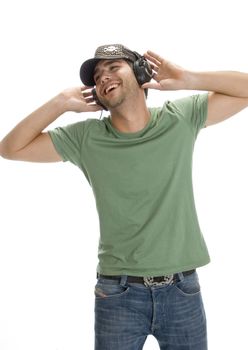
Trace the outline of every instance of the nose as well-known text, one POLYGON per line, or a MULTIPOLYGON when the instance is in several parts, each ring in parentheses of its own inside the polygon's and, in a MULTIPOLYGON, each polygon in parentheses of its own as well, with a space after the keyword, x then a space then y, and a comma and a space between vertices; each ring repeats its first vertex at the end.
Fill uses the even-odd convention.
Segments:
POLYGON ((101 84, 103 84, 110 79, 110 77, 107 73, 103 73, 100 80, 101 84))

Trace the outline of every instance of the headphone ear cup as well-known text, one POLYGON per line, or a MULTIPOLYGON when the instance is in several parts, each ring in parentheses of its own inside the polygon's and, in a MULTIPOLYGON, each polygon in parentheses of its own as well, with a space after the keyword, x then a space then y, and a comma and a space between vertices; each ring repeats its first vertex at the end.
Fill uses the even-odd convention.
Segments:
POLYGON ((94 87, 91 91, 93 96, 93 98, 96 103, 96 104, 100 105, 103 109, 107 111, 108 110, 100 101, 97 95, 96 90, 94 87))
POLYGON ((139 85, 141 85, 151 80, 153 76, 153 72, 150 64, 144 57, 140 57, 134 62, 133 67, 134 73, 136 78, 139 85))

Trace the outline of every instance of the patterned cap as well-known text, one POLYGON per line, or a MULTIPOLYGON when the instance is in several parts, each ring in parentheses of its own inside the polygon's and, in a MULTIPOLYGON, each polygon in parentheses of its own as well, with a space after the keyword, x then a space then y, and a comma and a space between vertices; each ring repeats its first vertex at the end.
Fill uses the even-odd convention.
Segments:
POLYGON ((130 50, 126 47, 120 44, 112 44, 108 45, 102 45, 96 49, 94 58, 89 59, 85 61, 82 65, 80 69, 80 77, 84 85, 89 86, 95 86, 94 75, 94 71, 97 64, 100 60, 115 59, 124 59, 128 60, 132 62, 136 61, 138 57, 137 53, 130 50))

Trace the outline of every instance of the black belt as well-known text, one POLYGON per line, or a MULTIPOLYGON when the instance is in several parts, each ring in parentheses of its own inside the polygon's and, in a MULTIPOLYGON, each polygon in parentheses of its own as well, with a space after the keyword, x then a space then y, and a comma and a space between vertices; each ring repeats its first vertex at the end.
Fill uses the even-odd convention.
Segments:
MULTIPOLYGON (((146 286, 163 285, 167 284, 166 285, 174 283, 180 279, 178 272, 174 274, 169 275, 165 276, 149 277, 127 276, 127 283, 140 283, 145 285, 146 286)), ((98 274, 97 272, 97 278, 101 278, 115 280, 120 280, 122 276, 113 276, 98 274)), ((183 276, 186 276, 191 274, 195 272, 196 271, 194 268, 193 270, 185 271, 182 272, 183 276)))

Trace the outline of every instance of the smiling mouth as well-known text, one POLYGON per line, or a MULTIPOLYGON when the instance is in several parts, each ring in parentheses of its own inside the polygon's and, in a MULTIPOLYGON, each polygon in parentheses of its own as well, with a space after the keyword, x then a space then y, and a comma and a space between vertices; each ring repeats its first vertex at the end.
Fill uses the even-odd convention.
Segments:
POLYGON ((116 89, 119 85, 120 84, 114 83, 110 85, 105 89, 104 90, 104 94, 106 95, 110 92, 116 89))

